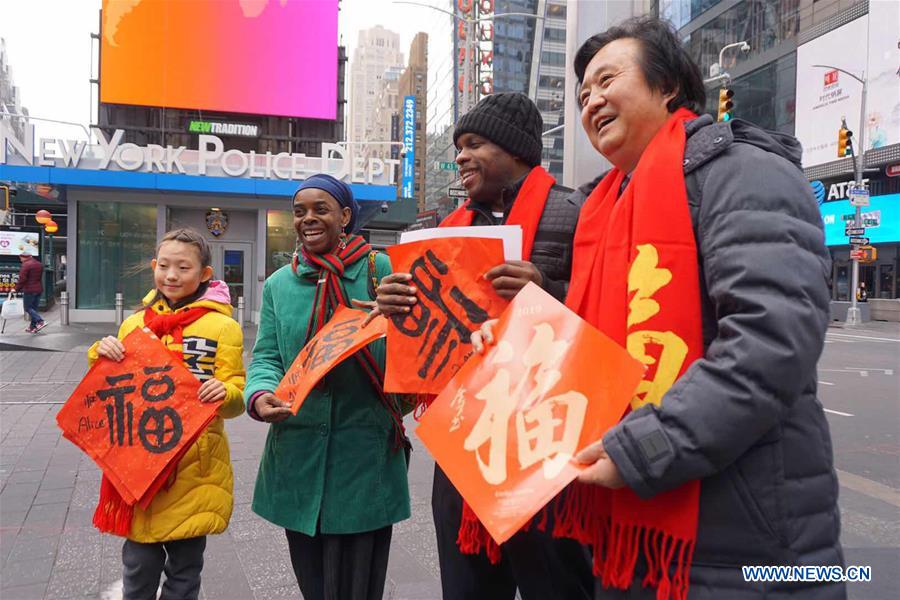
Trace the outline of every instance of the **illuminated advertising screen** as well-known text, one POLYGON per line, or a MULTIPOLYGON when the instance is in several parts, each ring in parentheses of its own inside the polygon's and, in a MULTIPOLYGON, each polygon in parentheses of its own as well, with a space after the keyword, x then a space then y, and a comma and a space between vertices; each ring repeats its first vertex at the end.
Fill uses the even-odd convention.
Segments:
POLYGON ((100 100, 111 103, 324 119, 336 119, 337 99, 337 70, 338 0, 103 0, 100 64, 100 100))
POLYGON ((36 257, 40 255, 40 236, 39 232, 33 231, 25 231, 18 229, 4 229, 0 230, 0 256, 13 256, 17 257, 25 253, 29 254, 36 257))
MULTIPOLYGON (((861 208, 861 214, 866 230, 862 237, 868 237, 871 244, 894 242, 900 242, 900 194, 891 194, 870 197, 870 206, 861 208)), ((849 245, 848 238, 845 233, 845 229, 853 220, 855 213, 855 207, 850 205, 849 199, 832 202, 825 202, 820 207, 823 219, 827 246, 849 245)))
POLYGON ((416 119, 416 100, 415 96, 404 96, 403 113, 403 140, 404 148, 406 153, 403 159, 402 168, 401 198, 414 198, 414 160, 416 119))

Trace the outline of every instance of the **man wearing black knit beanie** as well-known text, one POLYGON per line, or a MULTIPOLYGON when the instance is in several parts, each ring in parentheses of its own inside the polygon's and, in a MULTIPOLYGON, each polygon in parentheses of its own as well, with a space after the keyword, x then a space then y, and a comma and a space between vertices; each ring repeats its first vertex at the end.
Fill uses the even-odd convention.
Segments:
MULTIPOLYGON (((573 237, 581 205, 541 167, 543 120, 537 107, 525 94, 499 93, 487 96, 459 120, 454 131, 460 179, 470 198, 441 222, 441 226, 521 225, 523 232, 522 260, 508 260, 484 273, 501 297, 511 298, 531 280, 560 301, 564 301, 570 277, 573 237)), ((539 524, 541 513, 527 530, 516 534, 497 551, 470 554, 470 549, 493 543, 470 509, 463 512, 463 499, 440 468, 435 466, 432 500, 444 600, 513 600, 517 587, 523 600, 585 600, 593 598, 593 581, 589 553, 574 540, 552 538, 552 502, 548 508, 549 522, 539 524), (474 518, 476 527, 463 521, 474 518)), ((376 292, 379 312, 388 315, 405 311, 416 301, 408 273, 395 273, 383 279, 376 292)))

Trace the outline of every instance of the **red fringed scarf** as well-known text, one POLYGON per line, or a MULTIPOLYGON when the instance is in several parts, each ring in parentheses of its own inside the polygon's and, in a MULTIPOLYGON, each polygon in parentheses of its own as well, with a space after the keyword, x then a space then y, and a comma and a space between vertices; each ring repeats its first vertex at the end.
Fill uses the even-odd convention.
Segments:
MULTIPOLYGON (((336 249, 338 253, 316 254, 308 252, 305 247, 301 246, 299 255, 295 253, 292 262, 292 268, 295 275, 302 276, 297 272, 301 255, 305 263, 317 270, 304 275, 308 278, 316 281, 316 289, 312 308, 308 322, 305 346, 328 321, 337 307, 342 304, 352 308, 350 299, 341 281, 346 268, 371 254, 372 250, 368 243, 360 235, 351 235, 342 241, 336 249)), ((391 416, 393 424, 395 450, 401 448, 406 442, 401 410, 396 400, 383 392, 384 371, 366 347, 353 355, 370 380, 382 404, 391 416)))
MULTIPOLYGON (((99 531, 121 536, 128 536, 133 516, 134 506, 127 503, 121 496, 107 476, 103 474, 98 503, 93 518, 93 524, 99 531)), ((196 307, 173 313, 156 313, 151 306, 146 306, 143 317, 144 325, 160 338, 166 335, 172 335, 172 343, 181 344, 183 340, 183 328, 197 320, 212 309, 201 307, 196 307)), ((162 484, 148 490, 154 496, 162 487, 171 486, 178 464, 189 446, 185 446, 180 456, 176 457, 156 480, 162 484)), ((172 351, 179 360, 183 360, 182 354, 172 351)))
MULTIPOLYGON (((660 404, 667 390, 703 352, 697 255, 683 173, 685 135, 684 122, 697 117, 684 108, 674 113, 650 142, 623 193, 618 195, 626 174, 615 168, 597 186, 584 204, 575 236, 573 270, 566 305, 624 347, 649 367, 632 403, 633 409, 647 403, 660 404)), ((687 598, 691 559, 697 533, 700 482, 694 481, 644 501, 628 488, 616 490, 574 483, 556 509, 555 537, 570 537, 593 547, 594 571, 604 586, 626 590, 632 583, 636 563, 642 551, 649 569, 642 585, 656 587, 658 600, 687 598)))
MULTIPOLYGON (((540 221, 550 191, 556 180, 540 166, 535 166, 530 172, 520 188, 506 221, 507 225, 520 225, 523 230, 523 241, 522 256, 523 260, 529 260, 540 221)), ((496 565, 501 559, 500 547, 491 537, 467 502, 463 501, 462 517, 457 540, 457 544, 462 554, 478 554, 484 549, 491 563, 496 565)), ((441 222, 440 227, 459 226, 472 226, 474 212, 468 209, 471 202, 470 198, 441 222)), ((418 416, 435 397, 429 396, 419 402, 416 413, 418 416)), ((546 523, 546 514, 540 516, 538 525, 542 530, 546 523)), ((532 524, 527 523, 525 530, 532 524)))

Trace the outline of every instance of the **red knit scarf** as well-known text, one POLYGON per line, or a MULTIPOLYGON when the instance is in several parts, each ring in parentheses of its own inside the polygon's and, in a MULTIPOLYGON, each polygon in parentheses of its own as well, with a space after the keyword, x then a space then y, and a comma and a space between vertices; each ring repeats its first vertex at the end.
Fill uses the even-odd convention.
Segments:
MULTIPOLYGON (((316 254, 309 252, 305 247, 301 246, 299 255, 295 253, 292 262, 292 270, 298 277, 303 276, 316 282, 316 289, 312 308, 308 321, 305 345, 318 333, 331 317, 339 305, 352 307, 350 299, 341 281, 347 267, 368 256, 373 252, 370 246, 360 235, 351 235, 344 239, 335 249, 337 253, 316 254), (305 263, 316 270, 303 275, 297 272, 301 256, 305 263)), ((382 404, 392 418, 395 450, 401 448, 407 441, 402 419, 402 412, 396 399, 383 391, 384 371, 366 347, 353 355, 368 377, 382 404)))
MULTIPOLYGON (((506 221, 507 225, 520 225, 523 230, 522 245, 522 260, 529 260, 540 221, 550 191, 556 180, 540 166, 535 166, 530 172, 520 188, 506 221)), ((463 501, 462 517, 457 540, 457 544, 462 554, 478 554, 484 549, 491 563, 496 564, 500 561, 501 555, 500 547, 491 537, 467 502, 463 501)), ((458 226, 471 226, 475 214, 468 208, 472 200, 467 200, 465 204, 456 209, 441 223, 439 227, 458 226)), ((539 526, 543 530, 547 515, 543 514, 538 516, 539 526)), ((433 397, 426 397, 425 404, 429 404, 433 397)), ((524 529, 530 526, 530 521, 524 529)))
MULTIPOLYGON (((506 225, 520 225, 523 230, 523 241, 522 256, 523 260, 529 260, 538 226, 551 188, 555 183, 555 179, 540 166, 535 166, 529 173, 525 179, 517 195, 506 221, 506 225)), ((471 226, 474 218, 474 212, 468 209, 473 200, 467 199, 465 203, 452 212, 448 217, 441 222, 440 227, 461 226, 471 226)))
MULTIPOLYGON (((102 478, 98 503, 93 518, 93 524, 99 531, 127 537, 130 531, 134 507, 123 499, 109 478, 104 474, 102 478)), ((212 310, 204 307, 195 307, 172 313, 156 313, 150 305, 144 309, 143 319, 145 327, 149 328, 157 337, 172 336, 172 343, 181 344, 183 340, 183 328, 212 310)), ((180 454, 176 456, 157 478, 158 485, 151 486, 148 492, 151 498, 163 487, 170 486, 174 481, 172 475, 176 472, 178 464, 189 446, 185 445, 180 454)), ((179 360, 183 360, 182 354, 172 351, 179 360)))
MULTIPOLYGON (((649 367, 631 405, 634 409, 650 402, 660 406, 669 387, 703 353, 697 256, 683 173, 685 122, 697 116, 682 108, 674 113, 650 142, 623 193, 618 195, 626 173, 614 168, 596 187, 583 206, 575 235, 572 275, 567 302, 568 307, 626 348, 649 367)), ((642 585, 656 587, 658 600, 687 598, 691 559, 697 533, 700 481, 693 481, 644 501, 628 488, 616 490, 574 483, 556 510, 555 537, 570 537, 593 547, 595 574, 601 577, 603 586, 626 590, 632 583, 638 556, 642 552, 649 569, 642 585)))

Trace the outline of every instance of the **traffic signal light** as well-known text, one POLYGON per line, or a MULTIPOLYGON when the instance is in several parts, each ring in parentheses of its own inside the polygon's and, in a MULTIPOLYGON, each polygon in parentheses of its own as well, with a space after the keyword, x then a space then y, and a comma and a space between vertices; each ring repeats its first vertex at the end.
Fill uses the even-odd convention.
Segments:
POLYGON ((876 262, 877 258, 877 249, 870 245, 860 246, 861 253, 861 257, 858 262, 865 263, 871 263, 876 262))
POLYGON ((719 90, 718 121, 722 122, 731 120, 734 103, 732 99, 734 95, 734 91, 724 87, 719 90))
POLYGON ((852 155, 852 137, 853 133, 846 126, 842 126, 839 131, 838 136, 838 143, 837 156, 841 158, 852 155))

